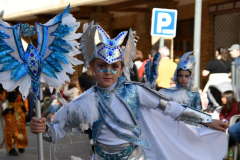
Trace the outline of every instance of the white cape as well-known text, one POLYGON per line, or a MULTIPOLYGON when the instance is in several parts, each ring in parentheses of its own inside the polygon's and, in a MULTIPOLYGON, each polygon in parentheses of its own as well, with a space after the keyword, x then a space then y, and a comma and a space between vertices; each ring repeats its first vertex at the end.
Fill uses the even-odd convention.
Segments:
POLYGON ((187 125, 183 122, 176 122, 171 117, 165 116, 160 112, 141 107, 139 107, 140 122, 142 130, 142 134, 148 141, 149 145, 151 149, 149 150, 144 149, 147 157, 150 160, 222 160, 227 150, 228 143, 226 133, 224 132, 218 131, 205 127, 199 128, 191 125, 187 125))

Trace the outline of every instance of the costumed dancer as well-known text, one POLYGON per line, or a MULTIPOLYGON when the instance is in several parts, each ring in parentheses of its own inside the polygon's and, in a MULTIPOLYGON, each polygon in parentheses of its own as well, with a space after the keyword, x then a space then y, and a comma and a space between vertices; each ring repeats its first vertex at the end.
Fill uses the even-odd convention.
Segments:
POLYGON ((176 87, 161 89, 159 92, 164 95, 171 100, 175 101, 184 106, 189 106, 198 110, 202 110, 201 100, 200 95, 198 91, 198 88, 193 87, 194 77, 194 73, 195 59, 194 55, 190 55, 192 54, 192 52, 188 52, 183 55, 180 60, 174 74, 174 80, 176 84, 176 87))
MULTIPOLYGON (((74 72, 73 65, 79 65, 83 62, 73 57, 81 52, 79 50, 79 43, 74 39, 79 39, 81 35, 80 33, 76 34, 76 30, 80 27, 80 23, 69 13, 70 9, 70 4, 63 12, 44 24, 35 23, 36 29, 32 26, 20 23, 16 25, 12 26, 9 23, 5 22, 0 18, 0 82, 8 92, 19 92, 15 88, 19 86, 19 90, 22 94, 17 94, 17 98, 9 97, 11 100, 9 107, 14 107, 18 110, 14 110, 13 121, 22 121, 23 119, 19 117, 20 111, 23 104, 21 101, 26 99, 29 93, 29 89, 31 88, 34 94, 34 98, 36 102, 36 114, 40 119, 40 108, 41 88, 40 83, 47 83, 50 87, 51 92, 55 88, 61 87, 66 82, 64 81, 70 82, 69 76, 65 73, 71 74, 74 72), (21 40, 21 35, 30 37, 30 42, 26 51, 24 51, 21 40), (31 41, 31 36, 37 33, 38 35, 38 45, 36 48, 31 41), (22 95, 22 99, 18 98, 22 95)), ((38 135, 38 143, 39 159, 43 159, 43 150, 41 132, 38 135)), ((23 133, 14 133, 18 138, 16 142, 23 140, 24 145, 28 143, 23 133)), ((24 149, 25 145, 18 146, 18 142, 16 147, 24 149)), ((9 112, 6 117, 10 117, 13 112, 9 112)), ((13 148, 9 140, 9 149, 13 148)), ((8 136, 11 136, 10 132, 8 136)), ((6 128, 7 131, 10 130, 6 128)))
POLYGON ((7 97, 8 103, 8 107, 4 110, 3 115, 5 115, 5 126, 6 140, 7 148, 9 151, 9 155, 12 156, 16 156, 19 154, 18 153, 15 149, 14 145, 15 143, 18 150, 20 153, 24 153, 25 149, 24 149, 28 144, 27 134, 25 120, 26 115, 28 115, 29 107, 28 101, 28 97, 24 100, 23 101, 22 96, 17 87, 14 91, 8 93, 7 97))
POLYGON ((38 119, 34 117, 30 123, 31 132, 36 133, 44 133, 44 140, 55 143, 66 135, 70 136, 69 132, 72 131, 76 136, 80 136, 81 129, 93 128, 93 138, 95 149, 94 160, 102 160, 113 159, 122 160, 127 159, 135 160, 139 159, 144 160, 148 159, 153 160, 160 159, 164 160, 183 159, 203 159, 207 160, 220 159, 225 155, 227 140, 224 131, 228 125, 218 120, 212 120, 210 116, 199 111, 189 108, 185 108, 177 103, 169 100, 162 95, 141 83, 129 81, 130 74, 129 71, 133 65, 132 61, 136 52, 136 46, 134 37, 134 33, 130 28, 129 32, 125 31, 118 34, 117 38, 111 39, 99 25, 93 25, 92 21, 89 26, 84 25, 84 32, 81 41, 82 52, 85 58, 85 65, 89 64, 92 71, 96 74, 97 83, 95 86, 86 91, 76 99, 68 104, 64 100, 60 98, 65 107, 59 110, 51 122, 47 124, 44 118, 38 119), (181 121, 186 119, 198 123, 202 123, 216 129, 222 131, 217 131, 212 129, 206 128, 209 134, 205 138, 202 134, 197 136, 181 121), (129 35, 125 49, 120 47, 127 33, 129 35), (213 148, 209 142, 216 142, 213 148), (126 77, 118 77, 123 72, 126 77), (174 119, 179 122, 179 130, 178 129, 178 123, 174 123, 174 119))

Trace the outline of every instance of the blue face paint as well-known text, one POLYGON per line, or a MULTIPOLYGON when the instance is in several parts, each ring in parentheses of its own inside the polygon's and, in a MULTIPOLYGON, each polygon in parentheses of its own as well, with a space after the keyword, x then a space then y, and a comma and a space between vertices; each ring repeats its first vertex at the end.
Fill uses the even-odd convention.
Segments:
POLYGON ((115 71, 110 69, 111 68, 103 69, 98 66, 96 67, 101 68, 97 71, 100 72, 104 72, 102 73, 111 72, 109 73, 114 74, 118 73, 119 66, 115 71))

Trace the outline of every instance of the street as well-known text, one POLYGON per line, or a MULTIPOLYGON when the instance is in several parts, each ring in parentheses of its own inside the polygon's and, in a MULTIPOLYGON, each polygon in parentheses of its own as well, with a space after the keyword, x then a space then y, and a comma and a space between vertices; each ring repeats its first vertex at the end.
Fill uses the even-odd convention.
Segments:
MULTIPOLYGON (((79 157, 85 160, 88 160, 91 146, 89 143, 88 135, 86 134, 81 134, 83 135, 79 138, 78 138, 71 134, 72 144, 70 142, 70 138, 66 137, 62 139, 57 142, 57 147, 59 148, 58 152, 55 156, 57 156, 55 158, 61 160, 70 160, 72 155, 73 156, 79 157)), ((28 141, 28 145, 25 149, 25 153, 21 154, 20 155, 20 152, 18 156, 7 156, 5 147, 5 143, 2 149, 0 149, 0 160, 37 160, 38 158, 37 141, 37 137, 36 135, 31 133, 30 130, 29 126, 27 126, 28 141)), ((54 157, 54 146, 49 143, 45 141, 43 141, 44 153, 44 158, 45 160, 49 160, 50 159, 55 160, 54 157), (50 157, 50 145, 51 147, 51 159, 50 157)), ((3 132, 1 127, 0 132, 0 143, 2 142, 3 138, 3 132)))

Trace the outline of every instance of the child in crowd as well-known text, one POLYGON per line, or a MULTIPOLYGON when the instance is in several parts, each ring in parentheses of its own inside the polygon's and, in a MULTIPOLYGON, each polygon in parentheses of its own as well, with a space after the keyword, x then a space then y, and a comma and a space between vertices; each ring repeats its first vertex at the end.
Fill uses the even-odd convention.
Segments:
POLYGON ((233 91, 227 91, 222 94, 221 102, 222 100, 222 109, 219 116, 220 120, 221 120, 226 123, 230 123, 229 122, 232 116, 237 115, 235 114, 240 114, 240 110, 239 106, 237 102, 237 99, 233 91))
POLYGON ((202 110, 201 100, 200 95, 198 91, 198 88, 193 87, 194 75, 193 73, 195 64, 195 59, 191 52, 189 52, 184 54, 181 58, 174 75, 174 80, 176 84, 176 87, 174 87, 163 89, 160 90, 160 93, 164 95, 170 99, 177 102, 182 105, 187 106, 194 108, 198 110, 202 110))
POLYGON ((64 106, 64 108, 58 111, 51 123, 46 123, 45 118, 32 118, 30 125, 31 132, 36 133, 44 133, 44 139, 50 142, 56 143, 56 141, 64 137, 72 130, 75 135, 79 136, 82 129, 92 128, 92 133, 95 150, 93 160, 105 160, 109 159, 124 160, 128 159, 135 160, 139 159, 144 160, 155 160, 162 159, 166 160, 175 159, 202 159, 207 160, 223 158, 226 150, 227 142, 225 133, 215 130, 225 131, 228 125, 219 120, 212 120, 210 116, 199 111, 190 108, 184 107, 175 102, 169 100, 162 95, 140 83, 130 81, 130 75, 129 71, 133 65, 133 61, 136 51, 136 46, 134 36, 131 29, 127 32, 121 32, 115 39, 110 39, 106 33, 99 25, 94 25, 92 21, 89 26, 84 26, 84 33, 81 40, 82 50, 85 60, 85 65, 89 64, 91 71, 96 74, 97 84, 85 92, 75 100, 64 106), (192 132, 184 123, 180 122, 186 120, 193 122, 204 124, 216 130, 202 128, 208 132, 201 137, 203 131, 192 132), (125 49, 120 47, 127 33, 129 35, 125 49), (119 77, 123 71, 126 78, 119 77), (180 123, 174 123, 174 119, 180 123), (97 30, 98 34, 94 34, 97 30), (100 44, 96 42, 100 40, 100 44), (198 136, 194 135, 198 132, 198 136))

